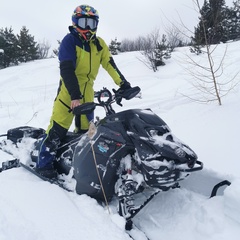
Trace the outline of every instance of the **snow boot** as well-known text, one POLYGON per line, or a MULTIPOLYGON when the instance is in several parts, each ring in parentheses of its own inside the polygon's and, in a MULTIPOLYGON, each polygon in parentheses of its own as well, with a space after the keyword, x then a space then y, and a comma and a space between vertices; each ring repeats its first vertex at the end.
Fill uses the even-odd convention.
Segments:
POLYGON ((47 178, 50 179, 57 179, 58 174, 56 170, 55 168, 54 170, 53 164, 49 164, 41 168, 36 167, 38 168, 35 169, 36 172, 42 176, 47 178))

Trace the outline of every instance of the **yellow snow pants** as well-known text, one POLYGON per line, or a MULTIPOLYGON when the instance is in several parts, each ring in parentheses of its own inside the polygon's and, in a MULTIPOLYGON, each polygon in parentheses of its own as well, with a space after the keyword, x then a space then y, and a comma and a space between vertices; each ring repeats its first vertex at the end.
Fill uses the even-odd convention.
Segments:
MULTIPOLYGON (((69 94, 62 80, 60 80, 60 85, 59 87, 57 96, 54 102, 52 114, 50 121, 50 123, 46 132, 48 135, 48 133, 53 126, 53 122, 55 122, 65 129, 69 129, 72 123, 74 116, 72 112, 69 112, 70 107, 71 103, 71 99, 69 94)), ((93 83, 89 82, 84 82, 86 83, 80 84, 81 93, 83 94, 83 99, 80 100, 80 103, 93 102, 94 98, 94 96, 93 83)), ((81 115, 80 118, 80 124, 79 122, 80 129, 75 129, 76 133, 79 130, 88 130, 89 125, 89 121, 86 115, 81 115)))

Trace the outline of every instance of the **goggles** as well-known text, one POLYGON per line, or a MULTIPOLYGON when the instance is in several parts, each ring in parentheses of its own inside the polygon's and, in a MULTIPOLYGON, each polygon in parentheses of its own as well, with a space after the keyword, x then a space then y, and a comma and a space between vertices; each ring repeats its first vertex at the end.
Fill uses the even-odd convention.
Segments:
POLYGON ((90 29, 94 29, 97 28, 97 24, 98 24, 97 20, 96 20, 92 18, 79 18, 78 21, 78 26, 83 29, 86 29, 88 26, 90 29))

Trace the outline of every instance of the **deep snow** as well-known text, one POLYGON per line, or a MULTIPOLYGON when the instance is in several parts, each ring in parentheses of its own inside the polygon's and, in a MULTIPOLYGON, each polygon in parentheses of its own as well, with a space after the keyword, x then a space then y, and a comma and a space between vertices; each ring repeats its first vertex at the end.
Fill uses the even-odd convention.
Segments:
MULTIPOLYGON (((142 99, 136 98, 129 101, 123 101, 124 107, 114 106, 116 111, 132 108, 150 108, 168 124, 174 135, 185 142, 198 154, 199 160, 204 161, 204 170, 193 174, 186 180, 182 182, 182 188, 158 194, 134 219, 135 224, 143 230, 153 240, 165 239, 174 240, 224 240, 228 239, 235 240, 239 239, 240 231, 240 183, 239 172, 240 166, 238 154, 239 142, 240 93, 238 86, 223 99, 223 105, 218 107, 217 103, 200 104, 184 97, 183 94, 196 94, 190 83, 194 79, 185 69, 194 67, 187 64, 187 54, 203 64, 206 60, 206 55, 196 56, 190 53, 187 48, 179 48, 174 51, 171 59, 167 60, 166 66, 162 67, 155 73, 146 67, 138 58, 143 57, 138 52, 124 53, 114 57, 119 68, 133 86, 138 85, 142 88, 142 99), (219 196, 209 199, 210 191, 213 185, 219 180, 228 179, 233 183, 219 196)), ((18 239, 27 240, 37 239, 46 240, 73 240, 78 239, 101 240, 118 240, 130 239, 124 231, 124 220, 117 214, 112 206, 110 216, 106 208, 101 207, 95 200, 85 195, 80 196, 74 193, 67 192, 54 185, 42 181, 21 168, 0 172, 0 240, 18 239)), ((0 70, 0 134, 4 134, 8 129, 26 125, 30 126, 47 128, 51 114, 53 101, 56 95, 59 79, 58 59, 46 59, 32 62, 0 70)), ((239 53, 240 41, 228 43, 227 54, 224 61, 224 78, 234 76, 239 70, 239 53)), ((95 89, 98 90, 105 86, 111 88, 116 87, 104 69, 100 69, 98 78, 95 83, 95 89)), ((214 52, 216 61, 220 61, 227 44, 221 44, 214 52)), ((0 162, 12 157, 0 151, 0 162)), ((96 114, 103 118, 104 114, 102 109, 96 109, 96 114)), ((22 153, 21 160, 26 161, 27 153, 22 153)), ((235 80, 240 81, 240 74, 235 80)))

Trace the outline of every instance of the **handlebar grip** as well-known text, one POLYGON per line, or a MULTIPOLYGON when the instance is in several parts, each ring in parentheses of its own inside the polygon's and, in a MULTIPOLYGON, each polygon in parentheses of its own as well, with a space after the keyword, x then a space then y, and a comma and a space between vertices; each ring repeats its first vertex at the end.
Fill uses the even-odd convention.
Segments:
POLYGON ((78 106, 74 108, 73 109, 72 111, 74 115, 85 115, 91 113, 95 110, 96 106, 97 105, 93 102, 87 102, 89 103, 85 103, 78 106))

